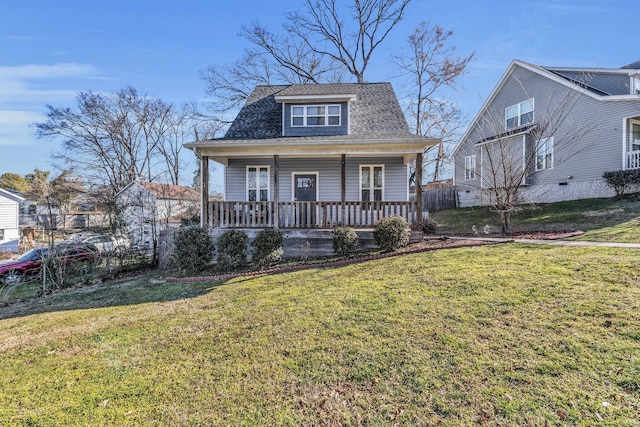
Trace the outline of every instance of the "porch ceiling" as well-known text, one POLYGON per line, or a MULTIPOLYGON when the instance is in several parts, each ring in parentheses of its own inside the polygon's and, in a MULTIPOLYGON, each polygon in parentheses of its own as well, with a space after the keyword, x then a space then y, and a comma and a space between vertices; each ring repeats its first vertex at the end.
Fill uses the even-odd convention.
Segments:
POLYGON ((284 138, 264 140, 212 140, 185 144, 186 148, 192 149, 198 157, 206 156, 219 163, 226 164, 229 158, 269 157, 275 155, 292 158, 327 157, 344 155, 370 156, 370 157, 395 155, 403 156, 405 164, 415 160, 417 154, 438 143, 439 139, 422 137, 407 138, 352 139, 318 139, 308 138, 303 141, 284 138))

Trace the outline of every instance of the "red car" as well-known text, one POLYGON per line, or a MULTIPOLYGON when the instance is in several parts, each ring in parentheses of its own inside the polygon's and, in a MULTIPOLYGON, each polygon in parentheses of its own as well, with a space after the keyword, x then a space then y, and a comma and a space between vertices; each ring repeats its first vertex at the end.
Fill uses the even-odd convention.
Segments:
MULTIPOLYGON (((16 259, 0 263, 0 285, 11 285, 19 283, 25 279, 29 279, 39 276, 42 267, 43 261, 47 256, 48 252, 48 247, 45 247, 32 249, 16 259)), ((69 261, 74 262, 93 261, 98 257, 98 252, 95 246, 87 244, 64 244, 54 247, 54 255, 65 262, 69 261)))

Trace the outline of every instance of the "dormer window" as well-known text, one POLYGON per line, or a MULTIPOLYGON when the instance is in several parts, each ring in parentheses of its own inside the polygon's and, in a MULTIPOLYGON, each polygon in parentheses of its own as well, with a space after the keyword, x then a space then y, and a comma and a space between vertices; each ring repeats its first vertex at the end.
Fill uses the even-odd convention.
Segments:
POLYGON ((520 103, 506 108, 505 112, 506 128, 509 129, 517 127, 533 122, 534 118, 534 99, 530 99, 520 103))
POLYGON ((340 126, 341 116, 341 105, 337 104, 335 105, 293 105, 291 108, 291 126, 294 127, 321 126, 340 126))

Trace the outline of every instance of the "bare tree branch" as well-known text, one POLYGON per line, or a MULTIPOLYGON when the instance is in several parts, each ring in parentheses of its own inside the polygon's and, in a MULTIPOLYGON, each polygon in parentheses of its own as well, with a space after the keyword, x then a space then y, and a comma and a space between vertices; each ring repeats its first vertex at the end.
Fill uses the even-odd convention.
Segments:
POLYGON ((468 65, 476 53, 461 57, 455 56, 456 47, 448 42, 453 33, 438 26, 432 26, 427 22, 422 22, 407 39, 408 50, 392 56, 393 61, 399 68, 401 73, 405 78, 405 87, 409 88, 406 95, 409 101, 405 112, 417 135, 439 138, 442 142, 425 153, 424 169, 433 167, 432 180, 438 181, 446 158, 445 146, 451 146, 456 135, 463 124, 462 115, 457 105, 446 99, 443 89, 455 89, 459 77, 465 74, 468 65))

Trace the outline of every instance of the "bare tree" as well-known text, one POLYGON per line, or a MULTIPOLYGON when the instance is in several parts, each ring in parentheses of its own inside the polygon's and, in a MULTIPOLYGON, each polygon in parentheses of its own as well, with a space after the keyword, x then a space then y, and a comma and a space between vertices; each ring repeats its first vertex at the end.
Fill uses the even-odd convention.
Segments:
MULTIPOLYGON (((581 94, 573 89, 566 88, 554 92, 544 108, 541 101, 535 105, 535 121, 532 108, 525 116, 525 123, 514 127, 505 126, 505 113, 506 105, 494 105, 486 110, 478 124, 479 134, 487 136, 476 144, 480 152, 480 168, 468 169, 464 173, 472 173, 480 178, 482 190, 488 197, 493 211, 499 214, 502 231, 509 234, 512 214, 521 202, 520 194, 524 186, 541 175, 542 171, 567 161, 579 153, 589 148, 583 141, 583 137, 595 128, 596 123, 592 121, 586 124, 574 123, 572 116, 573 109, 581 94), (521 138, 525 138, 524 145, 521 138)), ((526 99, 533 98, 519 81, 526 99)))
POLYGON ((76 109, 48 106, 47 121, 35 124, 38 138, 62 140, 62 151, 56 154, 56 158, 62 161, 63 167, 83 176, 89 186, 106 191, 111 198, 123 187, 134 180, 143 179, 147 181, 166 181, 176 184, 181 180, 181 157, 182 143, 193 138, 190 132, 194 130, 197 119, 187 112, 161 100, 141 95, 133 87, 127 87, 114 94, 101 94, 90 92, 80 92, 77 97, 76 109))
POLYGON ((45 206, 47 210, 47 236, 48 244, 52 247, 54 243, 54 234, 56 226, 56 217, 53 209, 59 208, 64 210, 65 206, 69 206, 73 198, 82 192, 83 188, 77 179, 74 179, 69 171, 62 171, 57 177, 50 179, 50 172, 36 169, 33 174, 33 178, 27 190, 26 195, 30 198, 45 206))
POLYGON ((415 135, 428 136, 440 139, 440 143, 427 152, 423 167, 428 168, 433 165, 432 180, 437 181, 440 177, 441 171, 445 156, 445 144, 451 144, 457 132, 462 127, 462 115, 459 107, 444 96, 443 90, 456 88, 458 78, 466 73, 467 67, 476 53, 461 57, 455 56, 456 46, 450 44, 449 39, 454 33, 449 30, 445 30, 439 26, 432 26, 427 22, 421 22, 415 30, 407 39, 408 50, 392 57, 402 74, 406 79, 406 85, 409 89, 407 95, 409 102, 407 109, 407 115, 414 128, 415 135))
POLYGON ((365 82, 365 73, 374 52, 398 23, 403 19, 405 8, 411 0, 353 0, 347 9, 339 9, 335 0, 305 0, 303 12, 289 12, 281 33, 273 33, 257 21, 243 28, 241 35, 252 44, 253 48, 246 50, 240 60, 230 65, 210 67, 201 74, 207 85, 207 93, 214 99, 210 106, 215 115, 212 119, 227 126, 231 119, 227 114, 241 106, 256 85, 281 84, 335 83, 343 81, 345 73, 350 74, 360 83, 365 82))
POLYGON ((305 0, 303 12, 292 12, 287 15, 287 20, 283 27, 286 33, 283 38, 274 37, 265 29, 255 24, 248 33, 248 39, 269 54, 279 63, 309 81, 313 81, 314 71, 320 70, 325 71, 334 67, 317 65, 322 61, 339 64, 360 83, 365 82, 365 73, 374 52, 386 38, 394 27, 403 19, 405 8, 411 0, 354 0, 348 8, 350 13, 345 13, 337 7, 336 0, 305 0), (289 61, 290 48, 309 51, 314 54, 306 64, 296 64, 289 61), (262 34, 262 37, 250 37, 256 34, 262 34), (350 17, 352 21, 346 21, 344 17, 350 17))

